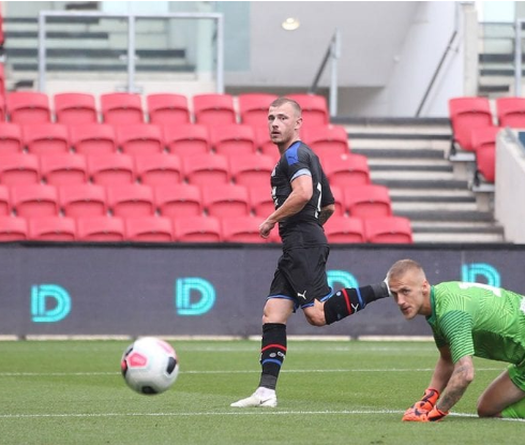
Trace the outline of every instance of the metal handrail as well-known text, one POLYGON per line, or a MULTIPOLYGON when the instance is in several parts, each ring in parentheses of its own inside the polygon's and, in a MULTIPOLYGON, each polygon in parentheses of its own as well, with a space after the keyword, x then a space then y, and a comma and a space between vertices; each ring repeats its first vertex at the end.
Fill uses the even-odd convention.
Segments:
POLYGON ((330 41, 329 45, 314 79, 312 85, 308 91, 309 94, 316 94, 319 82, 329 60, 331 65, 330 89, 329 100, 329 111, 331 117, 337 116, 338 100, 337 93, 338 95, 338 78, 337 67, 341 52, 341 42, 340 31, 336 28, 330 41))
POLYGON ((127 61, 128 83, 127 88, 128 92, 135 92, 134 82, 135 74, 135 21, 137 18, 160 19, 197 19, 212 20, 216 22, 217 43, 216 46, 216 91, 221 94, 224 93, 224 33, 223 29, 224 23, 222 13, 175 13, 153 14, 124 14, 93 12, 65 11, 40 11, 38 19, 39 28, 38 31, 38 65, 39 91, 44 92, 46 79, 46 48, 45 44, 46 34, 46 17, 78 17, 113 18, 128 19, 128 42, 127 61))
POLYGON ((522 67, 522 53, 521 48, 522 32, 522 25, 525 21, 517 18, 515 26, 515 48, 514 61, 515 77, 514 94, 517 98, 521 96, 521 89, 522 67))
POLYGON ((440 72, 449 53, 453 48, 452 46, 458 34, 459 22, 459 6, 460 5, 456 4, 455 9, 454 24, 454 28, 451 36, 443 54, 433 75, 425 92, 418 108, 416 112, 416 117, 420 117, 421 112, 428 98, 438 76, 440 72))

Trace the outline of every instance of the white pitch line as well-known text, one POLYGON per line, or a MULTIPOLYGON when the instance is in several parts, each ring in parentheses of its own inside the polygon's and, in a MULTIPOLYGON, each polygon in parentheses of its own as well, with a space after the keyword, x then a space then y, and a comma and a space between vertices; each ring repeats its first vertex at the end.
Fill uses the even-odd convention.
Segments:
MULTIPOLYGON (((407 369, 401 368, 386 368, 384 369, 312 369, 282 370, 281 373, 366 373, 389 372, 431 372, 435 368, 411 368, 407 369)), ((120 375, 120 372, 51 372, 34 373, 30 372, 0 372, 0 377, 64 377, 69 376, 73 377, 77 376, 81 377, 98 376, 109 376, 120 375)), ((197 375, 220 374, 243 374, 260 373, 260 370, 201 370, 197 371, 180 371, 180 375, 197 375)), ((480 372, 487 371, 500 371, 505 368, 477 368, 476 371, 480 372)))
MULTIPOLYGON (((299 416, 310 415, 375 415, 404 414, 403 410, 343 410, 337 411, 333 410, 315 411, 292 411, 260 409, 259 410, 241 411, 208 412, 162 413, 78 413, 34 414, 8 414, 0 415, 0 420, 3 419, 54 418, 93 418, 116 417, 194 417, 217 416, 250 416, 283 415, 299 416)), ((474 418, 478 417, 477 415, 468 413, 451 413, 450 415, 455 417, 474 418)), ((525 419, 499 419, 505 421, 512 421, 525 422, 525 419)))

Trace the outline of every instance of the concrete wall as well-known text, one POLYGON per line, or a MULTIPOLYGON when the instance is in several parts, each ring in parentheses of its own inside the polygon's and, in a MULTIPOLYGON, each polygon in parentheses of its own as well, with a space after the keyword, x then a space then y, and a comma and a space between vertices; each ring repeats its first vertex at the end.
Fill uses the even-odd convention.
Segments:
POLYGON ((505 232, 505 237, 508 242, 519 244, 525 244, 525 207, 523 204, 523 198, 525 195, 525 150, 517 142, 514 138, 508 138, 504 130, 498 134, 496 150, 496 176, 497 180, 495 183, 495 218, 503 225, 505 232))
MULTIPOLYGON (((448 116, 447 102, 450 97, 463 94, 463 37, 462 6, 455 2, 250 2, 250 60, 245 70, 230 71, 226 73, 226 88, 246 88, 307 90, 312 82, 335 28, 341 31, 341 56, 338 69, 339 89, 339 114, 353 116, 414 116, 441 58, 446 50, 453 32, 457 28, 458 34, 420 116, 448 116), (296 17, 301 23, 300 29, 292 32, 283 30, 280 25, 288 17, 296 17)), ((329 73, 327 69, 320 82, 321 87, 329 87, 329 73)))

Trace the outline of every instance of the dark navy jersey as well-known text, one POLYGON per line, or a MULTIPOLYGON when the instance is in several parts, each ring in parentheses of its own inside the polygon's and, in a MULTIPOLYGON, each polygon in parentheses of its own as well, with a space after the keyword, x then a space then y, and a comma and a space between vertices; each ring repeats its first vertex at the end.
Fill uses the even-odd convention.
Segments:
POLYGON ((284 244, 284 249, 323 245, 327 244, 326 236, 319 220, 320 209, 335 202, 327 179, 322 169, 319 159, 308 146, 298 140, 289 147, 281 157, 274 170, 271 177, 272 195, 276 209, 280 207, 292 192, 292 181, 299 176, 306 174, 312 177, 313 193, 311 199, 300 212, 279 222, 279 232, 284 244))

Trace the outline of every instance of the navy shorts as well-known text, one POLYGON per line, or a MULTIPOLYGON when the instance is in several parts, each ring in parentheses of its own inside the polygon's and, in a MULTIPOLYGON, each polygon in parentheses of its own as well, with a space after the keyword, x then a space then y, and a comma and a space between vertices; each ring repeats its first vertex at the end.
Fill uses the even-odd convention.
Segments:
POLYGON ((329 254, 329 246, 320 246, 316 247, 302 248, 285 250, 279 260, 270 289, 269 298, 282 298, 294 301, 294 309, 300 307, 303 309, 314 305, 314 299, 323 301, 329 297, 332 291, 327 282, 326 265, 329 254))

